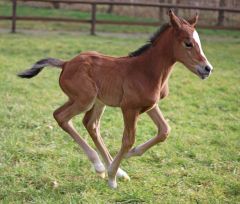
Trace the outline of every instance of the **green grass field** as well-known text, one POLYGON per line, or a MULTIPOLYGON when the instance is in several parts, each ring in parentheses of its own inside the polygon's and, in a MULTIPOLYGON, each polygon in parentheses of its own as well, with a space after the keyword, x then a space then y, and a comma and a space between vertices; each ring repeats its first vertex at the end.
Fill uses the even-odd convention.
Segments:
MULTIPOLYGON (((119 181, 119 186, 117 190, 108 189, 107 180, 97 177, 85 155, 73 140, 59 128, 52 116, 52 112, 67 100, 58 85, 59 70, 49 69, 44 70, 38 77, 30 80, 24 80, 16 77, 16 73, 27 68, 36 61, 45 57, 55 57, 65 59, 69 59, 85 50, 94 50, 116 56, 123 56, 142 45, 146 39, 138 35, 118 37, 91 36, 73 33, 40 32, 39 34, 21 33, 13 35, 0 32, 0 96, 1 100, 0 119, 0 203, 131 203, 240 203, 240 197, 240 123, 240 76, 239 72, 240 60, 240 32, 200 30, 203 47, 208 58, 215 68, 213 74, 208 80, 202 81, 181 65, 176 65, 170 79, 170 96, 158 103, 173 130, 167 141, 156 146, 142 156, 123 161, 121 167, 126 170, 131 178, 130 182, 119 181)), ((108 107, 105 112, 102 121, 101 133, 112 155, 116 155, 121 143, 122 131, 123 124, 120 110, 108 107)), ((148 117, 144 113, 139 120, 136 139, 136 145, 156 135, 156 129, 148 117)), ((81 122, 82 114, 74 119, 75 125, 81 134, 91 145, 93 144, 81 122)))
MULTIPOLYGON (((24 80, 16 77, 16 73, 28 67, 37 60, 48 56, 69 59, 84 50, 96 50, 107 54, 119 56, 125 55, 142 44, 145 39, 139 38, 92 37, 85 35, 81 35, 48 33, 39 35, 23 34, 0 34, 0 95, 1 99, 0 118, 0 200, 5 203, 152 203, 238 203, 240 198, 239 170, 240 154, 239 135, 240 131, 239 122, 240 117, 239 108, 240 87, 239 64, 240 37, 234 36, 227 37, 227 32, 216 35, 206 35, 207 31, 202 31, 202 39, 206 54, 215 68, 213 75, 206 81, 202 81, 192 74, 181 65, 177 64, 170 80, 170 96, 159 104, 172 128, 169 140, 153 148, 142 157, 123 161, 122 166, 131 176, 131 182, 119 181, 119 188, 115 190, 108 189, 107 180, 102 180, 96 176, 85 156, 75 143, 57 125, 52 116, 52 112, 67 100, 58 87, 59 70, 45 69, 41 75, 31 80, 24 80), (53 184, 57 182, 59 186, 53 184)), ((116 154, 120 146, 122 131, 122 119, 120 109, 107 108, 102 121, 102 135, 112 154, 116 154)), ((157 130, 144 113, 139 122, 137 132, 137 144, 141 143, 154 136, 157 130)), ((82 116, 78 116, 74 121, 82 136, 92 144, 81 123, 82 116)))

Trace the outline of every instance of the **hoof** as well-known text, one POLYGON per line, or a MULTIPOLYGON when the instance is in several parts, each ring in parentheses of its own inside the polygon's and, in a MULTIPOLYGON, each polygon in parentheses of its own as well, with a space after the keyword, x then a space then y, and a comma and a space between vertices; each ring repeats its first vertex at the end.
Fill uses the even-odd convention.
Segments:
POLYGON ((117 172, 116 176, 125 180, 126 181, 130 181, 130 178, 126 172, 119 168, 117 172))
POLYGON ((100 161, 99 163, 95 163, 94 166, 96 172, 101 178, 105 178, 105 167, 100 161))
POLYGON ((96 172, 98 176, 104 179, 106 176, 105 170, 104 172, 96 172))
POLYGON ((109 178, 108 183, 109 187, 113 189, 116 189, 117 188, 117 184, 116 180, 110 180, 109 178))

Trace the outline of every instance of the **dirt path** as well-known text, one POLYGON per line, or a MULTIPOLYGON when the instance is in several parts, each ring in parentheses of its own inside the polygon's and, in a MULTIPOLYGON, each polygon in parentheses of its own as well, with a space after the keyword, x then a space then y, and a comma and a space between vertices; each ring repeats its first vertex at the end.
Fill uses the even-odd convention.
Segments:
MULTIPOLYGON (((57 34, 62 35, 70 35, 77 36, 86 35, 90 35, 90 33, 89 32, 69 31, 52 31, 34 30, 23 29, 19 29, 18 28, 17 33, 21 34, 32 35, 37 35, 35 36, 42 35, 55 35, 57 34)), ((126 38, 133 38, 133 39, 137 37, 144 38, 146 38, 150 35, 147 33, 126 33, 115 33, 101 32, 97 32, 97 36, 109 37, 126 38)), ((4 29, 0 28, 0 33, 3 34, 10 33, 9 29, 4 29)))

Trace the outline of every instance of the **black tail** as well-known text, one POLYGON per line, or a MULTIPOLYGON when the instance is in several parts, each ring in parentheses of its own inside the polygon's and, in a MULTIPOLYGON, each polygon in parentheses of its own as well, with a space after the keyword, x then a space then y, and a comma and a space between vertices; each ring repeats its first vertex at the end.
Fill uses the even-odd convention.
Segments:
POLYGON ((35 76, 41 72, 43 68, 47 66, 51 66, 55 67, 62 68, 65 62, 61 60, 53 58, 46 58, 48 59, 44 59, 40 60, 34 64, 31 68, 24 71, 18 74, 17 75, 22 78, 31 78, 35 76))

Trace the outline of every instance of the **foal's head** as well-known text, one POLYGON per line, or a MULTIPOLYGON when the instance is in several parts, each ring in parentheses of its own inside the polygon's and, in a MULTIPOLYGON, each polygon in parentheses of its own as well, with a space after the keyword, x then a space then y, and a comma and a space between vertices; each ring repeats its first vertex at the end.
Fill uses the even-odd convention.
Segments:
POLYGON ((211 73, 213 68, 211 64, 208 61, 202 50, 200 39, 198 34, 195 28, 198 18, 198 15, 187 21, 178 17, 170 10, 169 13, 170 21, 173 28, 175 39, 173 44, 174 48, 174 56, 176 60, 182 63, 191 71, 203 79, 207 78, 211 73))

